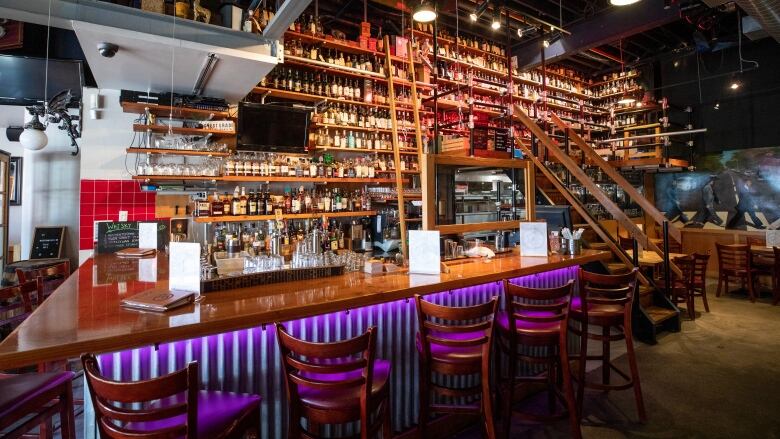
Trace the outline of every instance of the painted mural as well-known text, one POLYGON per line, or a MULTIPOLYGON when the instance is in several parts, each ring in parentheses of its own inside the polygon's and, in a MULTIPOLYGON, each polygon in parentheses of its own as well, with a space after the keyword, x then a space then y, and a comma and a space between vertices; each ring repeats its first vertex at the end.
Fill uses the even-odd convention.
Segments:
POLYGON ((660 173, 656 175, 656 205, 668 219, 679 227, 692 228, 707 228, 745 230, 780 229, 780 147, 730 150, 698 158, 696 172, 674 173, 660 173))

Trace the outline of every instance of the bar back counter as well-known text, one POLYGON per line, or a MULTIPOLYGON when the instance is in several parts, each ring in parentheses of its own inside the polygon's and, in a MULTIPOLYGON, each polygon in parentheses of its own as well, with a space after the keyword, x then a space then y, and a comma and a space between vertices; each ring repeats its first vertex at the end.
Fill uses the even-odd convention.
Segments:
MULTIPOLYGON (((282 321, 294 336, 316 341, 333 341, 355 336, 371 325, 378 327, 377 357, 392 361, 391 387, 394 430, 403 432, 417 423, 418 366, 415 336, 418 327, 412 295, 424 294, 427 300, 452 306, 481 303, 501 293, 503 279, 534 287, 555 287, 575 278, 580 265, 608 258, 608 252, 586 250, 575 256, 521 257, 518 253, 453 266, 449 272, 438 275, 411 275, 402 272, 373 275, 355 272, 323 279, 300 281, 205 294, 195 303, 165 314, 134 311, 120 307, 120 299, 155 287, 167 291, 168 262, 164 254, 145 260, 121 259, 113 255, 99 255, 87 261, 10 336, 0 344, 0 371, 39 363, 55 369, 64 360, 88 352, 97 353, 103 372, 115 379, 127 381, 159 376, 183 368, 189 361, 199 361, 203 389, 255 393, 262 396, 262 438, 281 438, 285 436, 287 423, 281 361, 272 323, 282 321)), ((94 416, 86 396, 85 438, 95 437, 94 416)))

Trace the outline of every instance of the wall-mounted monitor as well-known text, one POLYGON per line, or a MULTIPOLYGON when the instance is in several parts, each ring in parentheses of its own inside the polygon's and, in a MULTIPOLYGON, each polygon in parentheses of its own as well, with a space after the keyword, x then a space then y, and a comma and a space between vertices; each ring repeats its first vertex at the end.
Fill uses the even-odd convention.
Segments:
POLYGON ((71 106, 76 107, 81 99, 84 75, 82 62, 77 60, 63 60, 49 59, 48 64, 48 79, 47 92, 44 94, 44 86, 47 82, 46 78, 47 64, 47 59, 17 56, 0 55, 0 105, 15 105, 28 106, 41 103, 46 99, 50 99, 62 91, 70 88, 72 96, 71 106))
POLYGON ((306 153, 311 110, 279 105, 269 105, 241 102, 238 108, 237 150, 244 151, 306 153))

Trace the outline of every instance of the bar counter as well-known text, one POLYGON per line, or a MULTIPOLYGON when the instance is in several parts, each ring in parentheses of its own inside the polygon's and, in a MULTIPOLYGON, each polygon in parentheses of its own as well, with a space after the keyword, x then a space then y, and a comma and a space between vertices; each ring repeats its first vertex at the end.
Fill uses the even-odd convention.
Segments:
MULTIPOLYGON (((451 266, 450 272, 437 275, 411 275, 403 272, 372 275, 356 272, 325 278, 267 285, 205 294, 200 301, 167 313, 142 312, 120 308, 119 301, 123 298, 152 288, 167 289, 168 263, 164 253, 150 259, 121 259, 112 255, 101 255, 88 260, 74 273, 0 345, 0 370, 73 358, 85 352, 99 353, 103 371, 120 380, 143 379, 171 372, 194 360, 200 361, 202 388, 256 393, 262 396, 262 437, 285 437, 286 405, 281 384, 280 359, 271 323, 284 321, 292 335, 318 341, 332 341, 357 335, 373 324, 379 328, 378 357, 393 360, 394 427, 398 431, 407 429, 416 423, 417 354, 413 344, 417 325, 413 301, 407 299, 416 294, 428 295, 426 299, 453 307, 481 303, 501 293, 500 281, 508 278, 521 285, 540 287, 558 286, 575 277, 580 265, 609 258, 609 252, 586 250, 576 256, 521 257, 517 252, 485 261, 475 261, 451 266)), ((85 438, 94 437, 94 418, 88 403, 85 421, 85 438)))

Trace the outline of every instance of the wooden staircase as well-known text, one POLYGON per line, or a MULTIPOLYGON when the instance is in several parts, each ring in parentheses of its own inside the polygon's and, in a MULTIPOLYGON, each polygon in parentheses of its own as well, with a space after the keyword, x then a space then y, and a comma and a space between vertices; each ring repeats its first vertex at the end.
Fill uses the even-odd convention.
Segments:
MULTIPOLYGON (((538 141, 539 147, 535 155, 531 147, 523 142, 519 137, 515 139, 517 145, 564 200, 568 204, 578 213, 602 242, 591 244, 591 248, 599 248, 611 251, 616 259, 603 265, 606 273, 624 272, 638 265, 629 255, 588 211, 580 201, 546 165, 541 158, 547 156, 564 166, 571 176, 579 182, 631 235, 644 248, 655 252, 663 258, 664 253, 612 200, 583 170, 577 162, 566 152, 533 120, 519 106, 514 107, 514 117, 527 128, 538 141)), ((648 343, 656 343, 658 333, 662 331, 680 331, 680 319, 679 310, 657 287, 653 279, 640 273, 640 286, 638 292, 638 299, 634 303, 634 333, 637 338, 648 343)), ((552 113, 553 129, 565 132, 567 138, 579 148, 587 161, 602 168, 603 172, 624 189, 628 195, 650 214, 655 221, 665 221, 663 215, 613 168, 606 162, 569 126, 558 117, 552 113)), ((669 236, 679 241, 680 230, 669 227, 669 236)), ((670 262, 669 266, 670 272, 681 276, 680 269, 670 262)))

